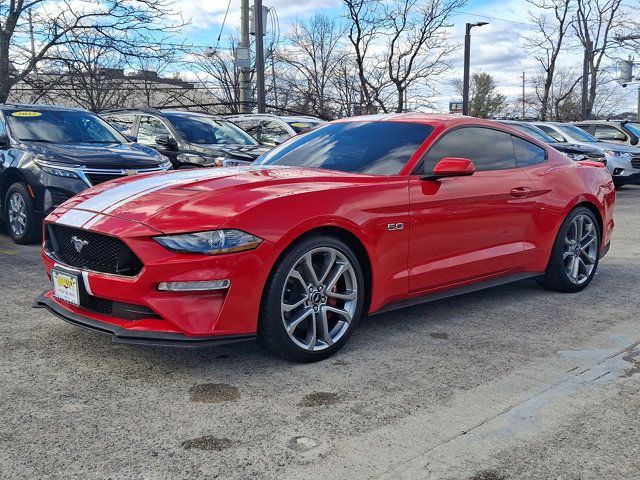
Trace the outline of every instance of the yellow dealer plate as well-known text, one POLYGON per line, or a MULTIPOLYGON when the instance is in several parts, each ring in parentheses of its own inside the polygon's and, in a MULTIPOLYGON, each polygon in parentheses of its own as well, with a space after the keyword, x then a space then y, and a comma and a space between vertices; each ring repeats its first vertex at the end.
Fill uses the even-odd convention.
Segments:
POLYGON ((54 269, 52 270, 53 292, 55 297, 66 302, 68 302, 77 306, 80 304, 80 298, 78 284, 78 277, 74 275, 68 274, 54 269))
POLYGON ((40 112, 28 111, 16 111, 18 112, 13 112, 12 115, 14 117, 38 117, 42 115, 40 112))

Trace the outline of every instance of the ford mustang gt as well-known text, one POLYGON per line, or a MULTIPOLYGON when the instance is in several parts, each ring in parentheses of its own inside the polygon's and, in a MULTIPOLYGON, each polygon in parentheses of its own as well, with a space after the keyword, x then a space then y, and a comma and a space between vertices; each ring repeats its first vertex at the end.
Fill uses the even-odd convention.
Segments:
POLYGON ((347 343, 361 316, 535 276, 547 288, 564 292, 579 292, 593 280, 600 258, 607 252, 612 235, 615 192, 610 173, 597 162, 575 162, 523 132, 498 123, 465 117, 398 114, 347 119, 333 122, 285 142, 249 166, 143 175, 104 183, 75 196, 49 215, 45 221, 42 259, 53 285, 36 302, 70 323, 110 334, 116 342, 180 346, 212 345, 256 338, 268 349, 295 361, 314 361, 328 357, 347 343))

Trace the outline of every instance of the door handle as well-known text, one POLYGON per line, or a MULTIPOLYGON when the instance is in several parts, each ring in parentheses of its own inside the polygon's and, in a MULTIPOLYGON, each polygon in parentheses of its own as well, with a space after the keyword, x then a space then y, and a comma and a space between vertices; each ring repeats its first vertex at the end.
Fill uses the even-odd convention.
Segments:
POLYGON ((512 189, 510 193, 512 198, 524 198, 528 197, 531 193, 531 189, 527 187, 517 187, 512 189))

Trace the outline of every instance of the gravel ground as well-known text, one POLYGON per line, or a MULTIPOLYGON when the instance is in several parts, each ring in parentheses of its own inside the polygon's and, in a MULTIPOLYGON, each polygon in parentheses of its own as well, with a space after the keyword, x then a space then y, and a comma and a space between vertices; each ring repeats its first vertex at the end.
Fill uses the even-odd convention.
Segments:
POLYGON ((70 478, 157 479, 163 478, 285 479, 324 478, 569 479, 623 479, 640 477, 640 327, 638 311, 640 304, 640 188, 630 186, 619 191, 614 242, 590 288, 574 296, 544 291, 532 280, 365 319, 345 349, 325 362, 309 365, 290 364, 266 353, 253 343, 193 351, 112 345, 106 337, 70 326, 42 310, 31 309, 33 298, 49 284, 40 265, 38 247, 18 247, 0 232, 0 275, 3 285, 0 301, 0 478, 70 478))

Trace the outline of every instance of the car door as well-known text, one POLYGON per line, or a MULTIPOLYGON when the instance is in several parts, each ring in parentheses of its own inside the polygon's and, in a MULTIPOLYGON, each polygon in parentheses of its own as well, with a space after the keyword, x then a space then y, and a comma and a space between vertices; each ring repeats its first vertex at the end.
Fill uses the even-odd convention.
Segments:
POLYGON ((144 145, 151 147, 170 158, 172 162, 175 162, 178 154, 177 142, 175 138, 163 121, 157 117, 151 116, 140 116, 137 131, 137 142, 144 145), (160 136, 165 136, 171 139, 175 142, 174 146, 160 144, 155 140, 160 136))
POLYGON ((442 135, 428 151, 417 171, 410 179, 410 212, 411 220, 409 254, 409 288, 411 293, 434 290, 470 281, 487 279, 521 270, 524 264, 524 241, 535 207, 535 200, 530 196, 534 186, 523 170, 517 166, 512 139, 509 133, 485 127, 472 126, 454 129, 442 135), (470 176, 443 178, 439 180, 422 180, 421 176, 431 172, 438 161, 446 157, 468 158, 474 162, 476 173, 470 176))

